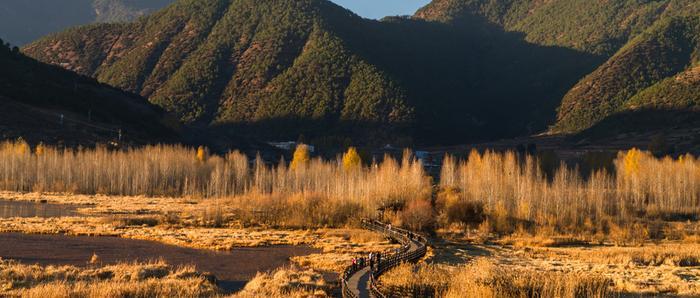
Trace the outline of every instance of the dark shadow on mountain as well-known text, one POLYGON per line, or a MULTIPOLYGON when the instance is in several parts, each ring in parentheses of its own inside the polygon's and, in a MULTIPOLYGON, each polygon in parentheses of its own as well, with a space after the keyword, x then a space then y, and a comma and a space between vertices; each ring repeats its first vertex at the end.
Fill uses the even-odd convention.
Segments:
POLYGON ((658 109, 645 109, 618 113, 604 119, 593 126, 569 138, 573 141, 580 141, 585 139, 594 140, 615 137, 625 134, 644 134, 677 131, 691 131, 700 129, 700 110, 696 109, 680 110, 658 109))
POLYGON ((244 138, 269 141, 302 141, 321 146, 325 150, 344 148, 348 146, 382 146, 388 144, 400 147, 409 146, 414 143, 411 137, 412 126, 408 124, 396 124, 361 121, 341 121, 330 118, 324 119, 311 119, 295 117, 286 117, 250 122, 246 122, 215 124, 209 128, 219 135, 234 135, 240 138, 244 138))
POLYGON ((500 27, 479 16, 467 15, 449 24, 402 18, 387 18, 382 21, 374 21, 331 16, 327 19, 352 51, 389 74, 407 89, 410 103, 416 108, 418 124, 413 132, 418 144, 446 144, 511 137, 544 131, 555 120, 556 110, 566 92, 582 78, 604 62, 605 58, 565 48, 539 46, 526 42, 520 33, 506 32, 500 27))
POLYGON ((160 108, 151 104, 145 98, 100 83, 91 78, 79 75, 64 69, 39 62, 9 49, 3 45, 0 49, 0 97, 3 102, 3 108, 0 112, 1 121, 5 130, 12 133, 0 137, 9 138, 19 135, 36 136, 36 140, 74 140, 81 145, 89 144, 93 141, 118 141, 121 130, 122 140, 137 143, 172 142, 178 140, 177 121, 160 108), (78 140, 84 135, 83 144, 78 140))

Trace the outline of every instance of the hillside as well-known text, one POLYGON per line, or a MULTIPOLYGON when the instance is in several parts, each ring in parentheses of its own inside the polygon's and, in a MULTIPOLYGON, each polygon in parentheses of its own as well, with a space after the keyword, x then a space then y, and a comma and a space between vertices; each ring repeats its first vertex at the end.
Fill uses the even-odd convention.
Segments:
POLYGON ((23 45, 50 33, 62 31, 69 27, 97 22, 123 22, 133 20, 165 6, 174 0, 75 0, 66 1, 46 0, 3 0, 0 9, 0 37, 16 45, 23 45))
POLYGON ((99 143, 119 142, 120 130, 122 143, 139 144, 174 140, 176 136, 171 127, 175 127, 176 121, 168 120, 163 110, 150 104, 144 98, 98 83, 93 79, 75 74, 63 69, 38 62, 23 55, 16 49, 11 49, 0 41, 0 139, 15 139, 20 137, 33 143, 41 142, 71 146, 80 145, 92 145, 99 143))
POLYGON ((526 41, 542 45, 559 46, 603 56, 611 56, 633 38, 660 20, 678 16, 691 16, 700 14, 700 2, 693 0, 659 0, 651 1, 629 0, 598 1, 560 0, 543 1, 537 0, 435 0, 415 14, 416 18, 449 23, 469 15, 477 15, 482 16, 510 31, 523 33, 526 41))
POLYGON ((300 135, 327 141, 396 142, 445 143, 484 138, 506 137, 543 130, 554 118, 555 109, 566 90, 602 61, 592 55, 565 49, 532 45, 477 16, 466 18, 457 25, 391 17, 380 22, 363 19, 326 0, 281 1, 225 0, 180 0, 167 8, 134 23, 93 25, 75 28, 40 40, 25 47, 22 51, 38 60, 62 66, 116 87, 138 93, 177 115, 186 123, 252 134, 262 138, 296 138, 300 135))
MULTIPOLYGON (((633 40, 608 61, 578 83, 564 98, 560 108, 555 131, 572 132, 583 130, 619 113, 632 114, 636 111, 655 110, 662 112, 676 111, 685 112, 697 111, 700 106, 700 55, 700 17, 678 17, 661 21, 633 40)), ((677 119, 670 124, 658 119, 654 120, 664 124, 659 126, 676 126, 684 124, 671 112, 668 120, 677 119)))
POLYGON ((574 133, 589 129, 582 136, 619 134, 624 132, 665 129, 692 128, 696 123, 692 119, 698 106, 697 61, 697 17, 700 13, 700 2, 684 0, 639 1, 635 0, 597 1, 557 0, 550 1, 472 0, 436 0, 417 12, 414 18, 458 25, 461 19, 473 16, 481 16, 506 30, 523 34, 525 40, 537 44, 564 47, 600 56, 608 60, 574 86, 563 98, 552 132, 574 133))

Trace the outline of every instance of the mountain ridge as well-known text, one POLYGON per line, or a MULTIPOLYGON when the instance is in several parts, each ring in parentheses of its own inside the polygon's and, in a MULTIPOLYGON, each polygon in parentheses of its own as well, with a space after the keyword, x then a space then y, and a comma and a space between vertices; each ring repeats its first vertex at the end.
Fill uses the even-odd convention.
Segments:
POLYGON ((466 15, 470 14, 483 16, 492 22, 501 26, 506 30, 525 34, 525 40, 535 44, 561 46, 608 57, 614 54, 635 36, 643 32, 660 20, 677 16, 690 16, 700 14, 700 5, 694 0, 671 0, 649 1, 627 0, 599 1, 559 0, 546 1, 530 0, 435 0, 416 12, 415 18, 449 23, 466 15))
POLYGON ((335 137, 384 142, 387 136, 398 135, 422 143, 457 142, 461 140, 512 136, 544 129, 566 89, 599 62, 595 56, 556 47, 532 45, 477 16, 466 19, 459 24, 445 24, 405 18, 388 18, 381 21, 366 20, 326 0, 283 1, 220 0, 216 1, 181 0, 150 16, 133 23, 84 26, 53 35, 26 46, 23 51, 34 58, 88 75, 116 87, 141 94, 193 125, 229 127, 233 130, 244 131, 251 127, 266 127, 253 132, 265 138, 295 138, 300 134, 318 138, 335 137), (283 132, 290 124, 295 127, 294 132, 283 132), (522 69, 532 70, 528 76, 521 76, 522 69), (502 111, 509 104, 514 111, 502 111))

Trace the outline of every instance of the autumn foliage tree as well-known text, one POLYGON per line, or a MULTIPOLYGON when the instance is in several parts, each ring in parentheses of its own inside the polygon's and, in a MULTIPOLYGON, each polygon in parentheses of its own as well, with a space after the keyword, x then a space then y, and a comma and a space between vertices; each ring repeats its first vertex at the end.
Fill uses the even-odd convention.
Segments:
POLYGON ((342 162, 343 164, 343 168, 347 171, 351 171, 360 169, 362 164, 362 160, 355 147, 350 147, 347 151, 343 156, 342 162))
POLYGON ((35 154, 38 156, 44 155, 44 154, 46 150, 46 146, 42 143, 41 143, 37 145, 35 149, 35 154))
POLYGON ((198 161, 202 162, 206 161, 208 153, 206 148, 202 146, 199 146, 197 150, 196 157, 198 161))
POLYGON ((299 144, 296 148, 290 166, 291 169, 294 170, 300 169, 309 163, 310 159, 310 151, 308 146, 303 144, 299 144))

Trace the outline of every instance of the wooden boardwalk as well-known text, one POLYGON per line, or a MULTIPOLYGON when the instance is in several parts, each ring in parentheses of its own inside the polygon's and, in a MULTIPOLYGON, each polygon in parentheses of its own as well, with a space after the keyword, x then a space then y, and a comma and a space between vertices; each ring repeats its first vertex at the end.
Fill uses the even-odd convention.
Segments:
POLYGON ((356 297, 361 298, 366 298, 370 297, 370 271, 368 266, 364 267, 364 268, 357 272, 348 279, 348 287, 356 297))
MULTIPOLYGON (((421 237, 414 237, 408 238, 406 235, 408 231, 397 229, 392 230, 382 223, 372 223, 365 226, 367 228, 384 234, 388 237, 393 238, 403 245, 405 245, 401 251, 395 254, 391 254, 387 253, 383 254, 382 263, 378 272, 375 272, 375 279, 380 274, 403 262, 414 261, 425 254, 426 247, 425 238, 421 237)), ((356 298, 383 297, 381 293, 372 290, 372 284, 371 271, 368 265, 354 272, 349 269, 345 272, 349 274, 343 276, 343 296, 347 298, 356 298)))

